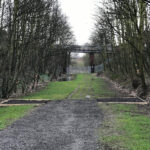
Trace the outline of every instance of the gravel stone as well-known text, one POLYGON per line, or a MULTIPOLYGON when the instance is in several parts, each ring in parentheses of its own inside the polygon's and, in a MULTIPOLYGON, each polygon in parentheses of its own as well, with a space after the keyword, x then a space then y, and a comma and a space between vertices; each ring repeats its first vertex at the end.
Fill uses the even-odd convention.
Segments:
POLYGON ((98 126, 99 128, 103 117, 96 100, 64 100, 62 101, 53 101, 41 106, 33 111, 28 115, 17 121, 10 126, 4 130, 0 131, 0 150, 100 150, 100 144, 98 140, 97 132, 98 126))

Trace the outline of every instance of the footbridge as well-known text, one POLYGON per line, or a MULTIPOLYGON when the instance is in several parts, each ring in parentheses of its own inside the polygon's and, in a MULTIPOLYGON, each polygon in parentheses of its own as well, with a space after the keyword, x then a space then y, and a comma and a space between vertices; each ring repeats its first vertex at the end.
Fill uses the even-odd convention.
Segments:
POLYGON ((71 45, 67 47, 68 51, 68 52, 73 53, 88 53, 89 54, 90 64, 89 64, 91 68, 91 73, 94 73, 95 71, 95 67, 94 54, 99 53, 101 53, 102 49, 100 47, 96 46, 84 45, 85 46, 75 45, 71 45))
MULTIPOLYGON (((65 53, 69 54, 70 57, 70 53, 84 53, 89 54, 89 59, 90 59, 89 63, 90 62, 89 66, 91 67, 91 73, 94 73, 95 72, 95 68, 94 55, 95 54, 101 53, 102 49, 102 48, 98 46, 84 45, 83 46, 79 45, 66 45, 62 47, 58 46, 54 47, 54 51, 51 51, 52 53, 56 55, 56 54, 60 54, 65 53)), ((66 64, 66 69, 68 66, 68 61, 66 60, 67 61, 66 64)), ((66 70, 65 67, 64 70, 66 70)))

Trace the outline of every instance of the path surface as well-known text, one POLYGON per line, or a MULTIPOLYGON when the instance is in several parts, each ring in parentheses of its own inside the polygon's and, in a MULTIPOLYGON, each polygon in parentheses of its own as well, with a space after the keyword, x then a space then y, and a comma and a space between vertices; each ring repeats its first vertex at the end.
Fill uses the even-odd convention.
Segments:
POLYGON ((53 101, 36 109, 32 113, 17 121, 6 129, 0 132, 0 150, 100 150, 99 143, 97 139, 96 130, 101 124, 102 118, 101 112, 98 106, 96 101, 84 100, 67 100, 63 101, 53 101))

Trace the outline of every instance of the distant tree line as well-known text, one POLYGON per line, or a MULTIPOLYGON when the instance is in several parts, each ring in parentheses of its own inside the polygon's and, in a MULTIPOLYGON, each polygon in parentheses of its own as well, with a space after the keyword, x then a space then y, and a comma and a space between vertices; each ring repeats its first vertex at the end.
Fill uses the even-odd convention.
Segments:
POLYGON ((56 77, 62 74, 66 67, 66 57, 68 57, 68 53, 64 48, 65 45, 73 43, 74 41, 73 35, 67 21, 67 19, 62 13, 57 0, 0 0, 0 98, 8 98, 12 93, 17 91, 17 88, 21 88, 23 93, 28 90, 30 84, 34 88, 36 82, 38 82, 41 74, 46 74, 50 77, 56 77))
POLYGON ((139 82, 139 83, 144 91, 147 89, 146 77, 150 76, 150 24, 148 24, 148 17, 148 13, 149 1, 147 0, 104 0, 103 6, 99 8, 98 14, 96 18, 96 22, 95 29, 92 35, 91 40, 94 45, 99 45, 103 48, 103 52, 101 53, 102 57, 101 57, 104 66, 104 70, 114 74, 118 74, 126 79, 128 78, 131 79, 132 84, 137 88, 135 82, 139 82))

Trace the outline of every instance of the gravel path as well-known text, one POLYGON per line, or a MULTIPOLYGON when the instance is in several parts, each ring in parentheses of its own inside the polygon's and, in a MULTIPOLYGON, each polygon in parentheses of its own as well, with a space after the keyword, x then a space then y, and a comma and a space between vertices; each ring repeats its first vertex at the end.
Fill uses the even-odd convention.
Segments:
POLYGON ((102 115, 96 101, 84 100, 66 100, 64 101, 53 101, 36 109, 32 113, 17 121, 6 129, 0 132, 0 150, 100 150, 100 145, 98 141, 96 129, 100 126, 102 119, 102 115))

